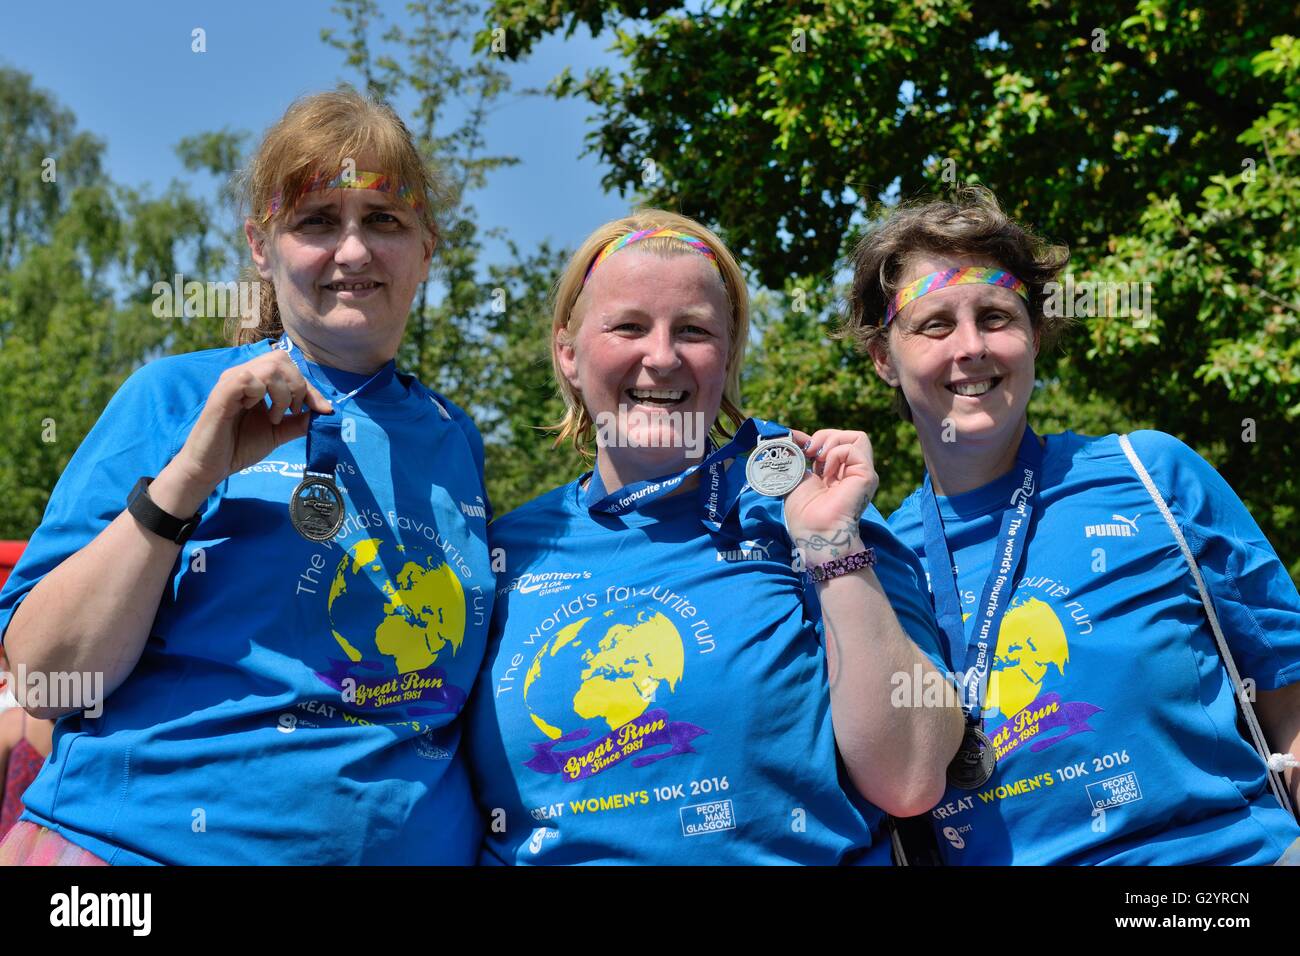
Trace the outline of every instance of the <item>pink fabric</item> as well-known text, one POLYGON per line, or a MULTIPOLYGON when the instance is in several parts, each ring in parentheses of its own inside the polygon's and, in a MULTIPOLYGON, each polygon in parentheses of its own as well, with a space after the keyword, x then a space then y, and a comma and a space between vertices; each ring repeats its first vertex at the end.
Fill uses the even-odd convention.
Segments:
POLYGON ((29 821, 18 821, 0 843, 0 866, 104 866, 108 864, 94 854, 75 845, 55 832, 29 821))
POLYGON ((29 742, 23 737, 14 747, 9 754, 7 771, 3 784, 3 791, 0 795, 0 840, 4 837, 10 828, 15 825, 24 808, 22 797, 27 788, 35 779, 44 763, 44 759, 29 742))

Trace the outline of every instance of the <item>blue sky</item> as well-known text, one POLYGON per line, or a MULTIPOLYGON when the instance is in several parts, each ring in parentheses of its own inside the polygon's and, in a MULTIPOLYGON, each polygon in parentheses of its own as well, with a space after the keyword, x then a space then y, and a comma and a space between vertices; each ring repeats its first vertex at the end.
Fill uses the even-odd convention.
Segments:
MULTIPOLYGON (((343 63, 343 54, 319 40, 321 28, 343 29, 344 21, 322 0, 170 0, 141 0, 119 3, 62 0, 45 4, 7 4, 0 39, 0 63, 30 73, 36 86, 49 92, 76 115, 78 126, 107 142, 106 170, 115 181, 160 193, 171 179, 186 181, 199 195, 212 195, 212 183, 183 169, 172 147, 184 136, 225 127, 250 131, 256 138, 300 94, 333 87, 340 79, 359 80, 343 63), (207 52, 191 52, 191 31, 197 26, 206 30, 207 52)), ((589 110, 586 103, 520 95, 524 88, 541 87, 567 65, 578 75, 591 65, 615 62, 606 38, 594 39, 581 27, 572 38, 549 37, 524 64, 505 64, 514 86, 493 111, 487 131, 489 154, 517 156, 521 165, 494 173, 487 188, 471 196, 482 227, 504 227, 524 250, 548 238, 556 245, 573 247, 599 223, 627 212, 632 199, 602 193, 600 167, 592 155, 580 159, 589 110)), ((379 0, 388 19, 404 17, 404 1, 379 0)), ((488 261, 499 261, 506 255, 498 244, 488 244, 488 261)), ((409 120, 409 105, 399 97, 395 105, 409 120)), ((469 47, 451 55, 470 57, 469 47)))

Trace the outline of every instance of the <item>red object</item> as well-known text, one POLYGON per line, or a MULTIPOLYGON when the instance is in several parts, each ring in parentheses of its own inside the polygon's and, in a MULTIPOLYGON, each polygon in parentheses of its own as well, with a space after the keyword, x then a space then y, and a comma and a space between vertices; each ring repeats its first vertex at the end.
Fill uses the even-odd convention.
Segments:
POLYGON ((26 790, 36 778, 45 760, 24 736, 9 753, 3 793, 0 797, 0 840, 4 837, 17 821, 24 809, 23 796, 26 790))
POLYGON ((0 587, 2 587, 26 546, 27 541, 0 541, 0 587))

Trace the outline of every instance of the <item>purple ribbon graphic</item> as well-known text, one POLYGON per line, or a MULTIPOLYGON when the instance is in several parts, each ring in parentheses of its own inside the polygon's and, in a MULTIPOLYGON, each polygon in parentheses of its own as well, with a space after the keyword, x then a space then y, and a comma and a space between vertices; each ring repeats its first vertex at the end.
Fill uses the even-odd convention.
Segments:
POLYGON ((583 739, 590 735, 588 728, 580 728, 551 741, 530 744, 535 755, 523 765, 537 772, 562 775, 566 783, 585 779, 634 754, 640 754, 631 760, 633 767, 642 767, 675 755, 696 752, 690 742, 707 731, 691 723, 670 721, 667 711, 656 709, 647 712, 584 746, 568 751, 554 750, 558 745, 583 739), (656 754, 644 754, 644 750, 667 744, 670 749, 656 754))
POLYGON ((1049 692, 1038 697, 1009 720, 988 733, 1001 757, 1007 756, 1029 740, 1033 741, 1029 749, 1035 753, 1045 750, 1078 733, 1094 731, 1087 720, 1103 709, 1082 701, 1062 702, 1059 692, 1049 692), (1038 720, 1032 735, 1022 740, 1015 729, 1015 722, 1022 715, 1052 707, 1056 705, 1056 711, 1045 715, 1038 720), (1061 728, 1063 732, 1049 738, 1043 738, 1045 732, 1061 728), (1006 743, 999 742, 999 737, 1006 727, 1009 735, 1006 743))
POLYGON ((359 696, 364 692, 368 698, 361 703, 344 702, 349 711, 362 716, 401 707, 408 716, 426 716, 459 712, 466 700, 466 691, 448 682, 446 671, 436 666, 400 674, 392 674, 384 664, 371 661, 353 662, 329 657, 327 672, 314 672, 323 683, 342 693, 344 680, 351 678, 355 683, 355 690, 359 696), (377 690, 380 696, 398 698, 388 703, 377 705, 370 696, 377 690), (420 686, 428 680, 440 686, 420 686), (380 685, 391 685, 380 690, 380 685))

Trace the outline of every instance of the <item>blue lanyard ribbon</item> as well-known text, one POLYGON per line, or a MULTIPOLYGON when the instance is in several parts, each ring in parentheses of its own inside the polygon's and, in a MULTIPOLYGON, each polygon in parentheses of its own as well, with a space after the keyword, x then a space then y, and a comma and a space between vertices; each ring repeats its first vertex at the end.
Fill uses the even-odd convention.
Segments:
POLYGON ((698 498, 702 521, 710 531, 719 532, 729 521, 746 483, 743 466, 737 463, 729 469, 725 467, 726 462, 753 449, 760 440, 787 436, 790 431, 774 423, 749 417, 727 444, 712 451, 701 461, 676 474, 632 483, 621 488, 612 494, 607 494, 598 469, 594 469, 583 500, 589 511, 618 516, 669 494, 698 471, 704 470, 706 474, 699 487, 698 498))
POLYGON ((967 697, 963 704, 969 724, 980 723, 987 687, 987 681, 1002 619, 1008 607, 1016 576, 1021 565, 1038 493, 1038 481, 1042 471, 1043 450, 1033 430, 1026 427, 1017 453, 1016 471, 1022 482, 1014 489, 1004 513, 998 538, 998 546, 976 610, 969 640, 962 615, 954 565, 945 535, 937 501, 928 472, 922 486, 921 511, 924 528, 925 556, 939 625, 947 639, 953 661, 965 648, 965 670, 963 684, 967 697))
MULTIPOLYGON (((334 477, 338 463, 344 453, 341 419, 336 415, 324 416, 310 410, 311 420, 306 438, 306 473, 334 477)), ((342 404, 368 392, 378 391, 390 383, 396 375, 395 360, 390 360, 367 380, 341 397, 331 400, 336 413, 342 404)), ((286 352, 313 385, 324 394, 325 390, 314 377, 300 349, 296 348, 286 333, 274 346, 286 352)))

